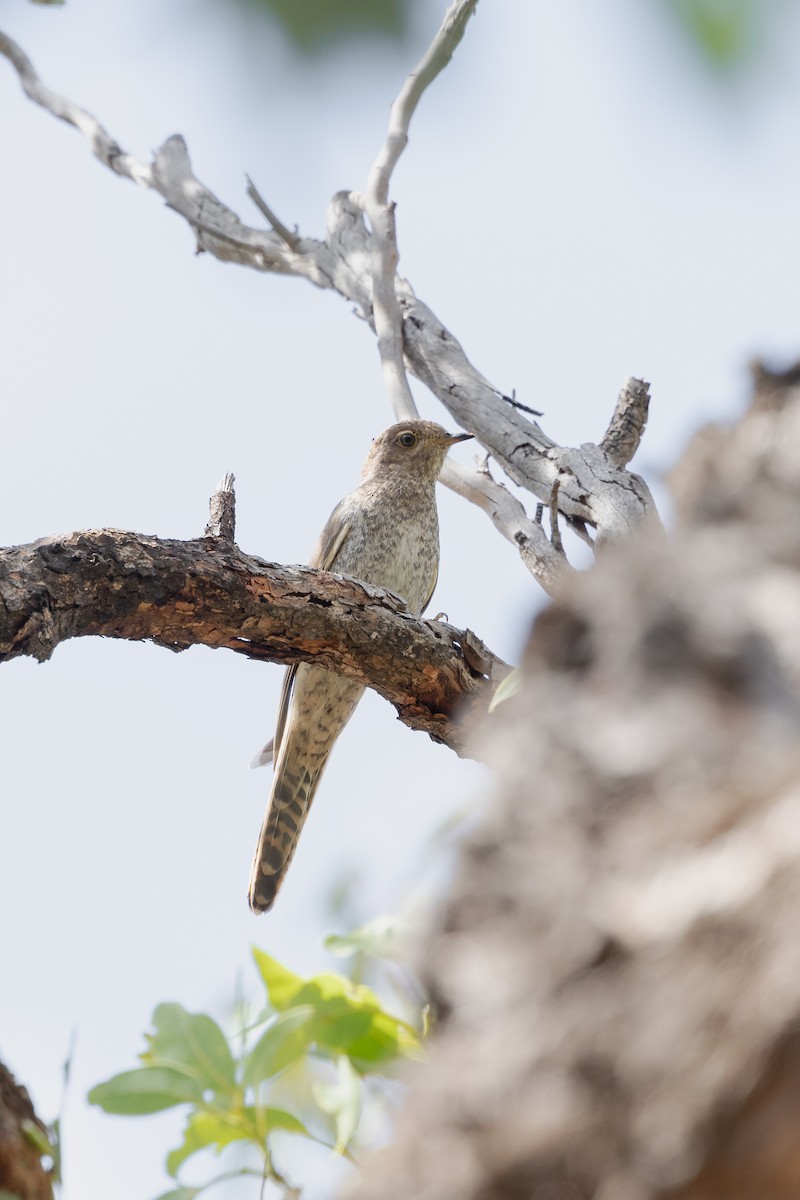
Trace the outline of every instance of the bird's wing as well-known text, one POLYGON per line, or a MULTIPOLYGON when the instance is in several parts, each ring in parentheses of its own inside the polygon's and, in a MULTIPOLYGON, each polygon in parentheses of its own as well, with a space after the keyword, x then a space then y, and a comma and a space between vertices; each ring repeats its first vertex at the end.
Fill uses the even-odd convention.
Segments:
POLYGON ((332 569, 336 557, 351 528, 352 522, 346 515, 350 507, 349 503, 350 497, 345 497, 334 509, 322 531, 309 561, 310 566, 325 570, 332 569))
POLYGON ((287 669, 283 679, 279 702, 275 733, 273 737, 251 761, 250 766, 255 769, 273 762, 277 758, 287 719, 297 666, 296 664, 287 669))
POLYGON ((420 616, 424 613, 430 602, 438 582, 438 564, 437 564, 430 589, 420 609, 420 616))
MULTIPOLYGON (((345 497, 333 510, 320 536, 309 561, 310 566, 328 571, 333 566, 335 558, 351 527, 351 521, 345 517, 348 497, 345 497)), ((273 762, 277 757, 286 725, 297 668, 297 664, 286 669, 281 690, 275 732, 274 736, 251 761, 250 766, 254 769, 273 762)))

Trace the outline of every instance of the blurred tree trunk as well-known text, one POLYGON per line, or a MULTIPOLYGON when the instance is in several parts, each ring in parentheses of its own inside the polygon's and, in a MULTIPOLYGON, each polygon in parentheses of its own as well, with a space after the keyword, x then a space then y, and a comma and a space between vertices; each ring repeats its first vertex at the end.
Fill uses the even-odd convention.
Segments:
POLYGON ((697 435, 672 479, 678 512, 670 540, 650 535, 610 549, 536 621, 526 650, 524 691, 497 710, 484 734, 500 776, 480 830, 463 847, 454 886, 421 947, 422 969, 441 1013, 428 1064, 415 1076, 394 1145, 373 1160, 350 1194, 364 1200, 759 1200, 796 1200, 800 1195, 800 367, 779 376, 757 367, 750 411, 731 429, 708 428, 697 435))
POLYGON ((4 1193, 18 1200, 52 1200, 53 1194, 50 1177, 42 1165, 41 1151, 36 1148, 35 1141, 37 1130, 46 1136, 46 1128, 36 1115, 26 1090, 16 1082, 10 1071, 0 1062, 0 1197, 4 1193))

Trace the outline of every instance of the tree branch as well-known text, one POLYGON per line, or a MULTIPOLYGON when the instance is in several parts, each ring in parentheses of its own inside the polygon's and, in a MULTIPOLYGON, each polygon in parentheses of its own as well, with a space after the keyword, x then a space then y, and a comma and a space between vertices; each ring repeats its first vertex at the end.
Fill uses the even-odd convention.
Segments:
POLYGON ((286 227, 268 205, 248 175, 245 176, 247 182, 246 193, 256 207, 268 221, 274 230, 288 247, 294 251, 297 247, 299 238, 286 227))
MULTIPOLYGON (((518 408, 506 404, 503 392, 489 383, 469 361, 459 343, 405 281, 396 276, 394 286, 401 308, 405 367, 430 388, 461 426, 470 430, 515 484, 549 504, 554 481, 559 478, 558 507, 569 523, 595 527, 598 542, 626 537, 643 521, 659 524, 654 502, 645 482, 618 463, 619 443, 560 447, 518 408)), ((156 191, 194 229, 198 247, 220 259, 262 271, 301 276, 320 288, 332 289, 351 302, 374 327, 373 272, 376 252, 373 233, 366 226, 360 198, 349 192, 336 193, 329 208, 326 241, 291 234, 270 214, 269 221, 280 232, 252 229, 195 177, 183 137, 169 137, 148 165, 125 153, 93 116, 44 86, 19 46, 0 33, 0 51, 14 65, 28 97, 76 127, 88 138, 97 157, 114 171, 156 191)), ((547 551, 541 552, 543 532, 536 532, 521 503, 498 502, 498 485, 474 470, 469 477, 448 467, 442 480, 481 507, 518 551, 529 570, 550 594, 557 590, 563 569, 547 551)), ((421 94, 454 47, 473 6, 466 0, 450 7, 456 24, 443 26, 418 69, 401 92, 390 129, 402 133, 421 94)), ((387 181, 399 143, 393 145, 384 165, 379 157, 378 174, 387 181)), ((643 394, 641 411, 646 416, 647 393, 643 394)))
POLYGON ((541 524, 529 518, 523 505, 503 484, 494 480, 488 471, 467 470, 462 464, 447 459, 439 480, 484 511, 501 534, 516 547, 523 562, 548 595, 555 596, 574 571, 548 538, 541 524))
POLYGON ((206 537, 215 537, 233 543, 235 538, 235 495, 234 486, 235 478, 233 474, 229 472, 224 475, 210 499, 209 504, 209 521, 205 530, 206 537))
POLYGON ((625 467, 637 451, 642 439, 648 415, 649 401, 649 383, 629 376, 623 384, 611 422, 601 442, 601 446, 613 463, 620 468, 625 467))
POLYGON ((449 62, 477 5, 477 0, 455 0, 446 13, 443 23, 421 61, 410 74, 391 108, 387 137, 370 172, 363 204, 372 230, 372 267, 373 319, 387 392, 398 420, 418 415, 405 372, 403 344, 403 319, 396 289, 396 277, 399 258, 396 233, 395 206, 389 202, 389 185, 394 168, 407 145, 410 122, 423 93, 449 62))
POLYGON ((314 661, 375 689, 395 706, 402 721, 465 756, 470 730, 486 710, 494 685, 509 669, 470 632, 408 615, 400 597, 356 580, 308 568, 281 566, 248 556, 222 537, 186 541, 164 540, 116 530, 98 530, 42 539, 32 544, 0 550, 0 663, 25 654, 46 661, 58 644, 70 638, 95 635, 135 641, 148 640, 177 652, 200 644, 282 664, 314 661))

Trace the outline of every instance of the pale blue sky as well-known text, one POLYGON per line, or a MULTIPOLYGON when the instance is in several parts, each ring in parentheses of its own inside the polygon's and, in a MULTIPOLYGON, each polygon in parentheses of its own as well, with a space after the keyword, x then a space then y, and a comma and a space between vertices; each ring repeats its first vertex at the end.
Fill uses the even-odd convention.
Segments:
MULTIPOLYGON (((402 270, 493 383, 545 412, 544 429, 567 444, 599 437, 626 374, 652 381, 653 414, 636 467, 655 482, 700 421, 733 416, 746 393, 746 361, 757 352, 784 362, 800 353, 798 286, 800 27, 795 14, 767 53, 759 73, 721 88, 683 48, 669 25, 639 0, 483 1, 454 62, 421 105, 395 182, 402 270)), ((63 645, 45 667, 18 660, 1 670, 3 958, 9 981, 0 994, 0 1049, 48 1118, 56 1112, 70 1030, 79 1036, 66 1121, 66 1199, 146 1200, 167 1188, 161 1162, 181 1119, 109 1119, 82 1102, 90 1085, 133 1063, 154 1004, 166 999, 222 1013, 231 998, 254 941, 302 972, 336 966, 321 949, 330 890, 346 872, 357 871, 356 903, 364 919, 428 894, 445 867, 427 848, 433 831, 467 798, 485 793, 487 773, 401 726, 383 700, 368 696, 337 748, 276 911, 257 921, 245 907, 247 875, 270 779, 246 764, 271 733, 281 669, 199 649, 177 656, 152 647, 86 640, 63 645)), ((77 528, 112 526, 178 538, 203 532, 208 494, 226 469, 237 474, 239 544, 276 561, 302 562, 335 501, 354 486, 371 437, 390 422, 372 336, 340 300, 298 281, 255 274, 194 255, 190 231, 158 201, 96 164, 78 134, 24 100, 10 66, 0 61, 0 154, 3 165, 0 297, 5 396, 0 543, 16 543, 77 528)), ((242 176, 248 171, 286 223, 321 235, 329 195, 344 187, 361 188, 382 136, 389 103, 445 8, 430 0, 408 61, 370 44, 299 73, 282 38, 235 24, 223 4, 72 0, 61 10, 7 3, 2 19, 49 83, 95 113, 126 149, 144 156, 174 131, 185 134, 198 176, 251 222, 242 176)), ((511 659, 542 596, 478 510, 442 492, 442 569, 434 604, 511 659)), ((435 400, 417 387, 423 415, 442 418, 435 400)), ((323 1155, 314 1177, 332 1179, 339 1173, 323 1155)), ((301 1181, 307 1166, 294 1155, 284 1160, 301 1181)))

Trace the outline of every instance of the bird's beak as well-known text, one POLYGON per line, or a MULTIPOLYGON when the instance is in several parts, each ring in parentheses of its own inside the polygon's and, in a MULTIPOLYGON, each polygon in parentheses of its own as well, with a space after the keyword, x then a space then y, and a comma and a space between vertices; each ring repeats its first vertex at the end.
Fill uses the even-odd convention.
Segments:
POLYGON ((446 445, 450 446, 460 442, 472 439, 474 435, 466 433, 449 436, 446 439, 446 445))

